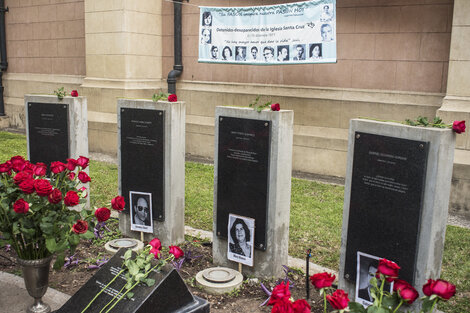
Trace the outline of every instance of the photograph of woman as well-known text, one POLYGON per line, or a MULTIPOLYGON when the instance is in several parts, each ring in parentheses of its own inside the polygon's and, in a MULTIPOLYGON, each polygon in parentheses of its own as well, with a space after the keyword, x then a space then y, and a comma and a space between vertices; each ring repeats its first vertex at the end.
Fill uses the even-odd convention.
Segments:
POLYGON ((232 60, 232 51, 230 47, 226 46, 223 48, 222 55, 222 59, 225 60, 232 60))
POLYGON ((253 245, 254 219, 244 217, 230 214, 229 217, 229 248, 228 259, 234 261, 252 266, 253 262, 253 245))
POLYGON ((203 12, 202 19, 202 26, 211 26, 212 24, 212 17, 211 12, 207 11, 205 12, 203 12))
POLYGON ((320 43, 314 43, 310 45, 310 60, 317 60, 322 58, 322 44, 320 43))

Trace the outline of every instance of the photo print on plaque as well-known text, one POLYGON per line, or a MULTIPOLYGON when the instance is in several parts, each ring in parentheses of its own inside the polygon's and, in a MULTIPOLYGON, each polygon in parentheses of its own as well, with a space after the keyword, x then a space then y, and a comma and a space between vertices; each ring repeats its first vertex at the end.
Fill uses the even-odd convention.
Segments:
POLYGON ((136 231, 149 233, 153 233, 152 205, 152 197, 151 193, 139 192, 134 191, 130 191, 129 196, 131 207, 130 206, 131 224, 131 230, 136 231))
MULTIPOLYGON (((358 251, 357 254, 357 264, 356 287, 355 291, 356 296, 355 301, 361 304, 365 307, 372 305, 374 300, 371 294, 371 290, 373 287, 370 282, 371 278, 375 277, 377 270, 380 257, 375 256, 358 251)), ((393 281, 390 285, 387 281, 384 286, 384 290, 393 293, 393 281)))
POLYGON ((228 251, 227 255, 228 259, 240 263, 250 266, 253 266, 254 244, 254 229, 255 221, 254 219, 233 214, 229 214, 228 229, 228 251))

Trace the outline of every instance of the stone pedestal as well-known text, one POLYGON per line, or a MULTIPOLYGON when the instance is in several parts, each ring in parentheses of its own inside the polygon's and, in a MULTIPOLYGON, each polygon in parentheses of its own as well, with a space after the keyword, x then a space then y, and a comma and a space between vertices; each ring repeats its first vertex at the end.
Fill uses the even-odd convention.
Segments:
MULTIPOLYGON (((228 248, 228 238, 222 234, 227 232, 222 225, 229 221, 219 220, 218 211, 223 210, 227 213, 237 214, 254 218, 256 212, 265 214, 265 223, 255 220, 255 231, 261 231, 263 239, 262 243, 256 243, 260 238, 254 238, 255 246, 253 267, 243 266, 243 273, 260 277, 280 277, 282 273, 282 265, 287 264, 288 252, 291 185, 292 153, 293 137, 293 111, 283 110, 276 112, 266 110, 259 113, 251 108, 217 107, 215 125, 214 214, 213 258, 216 265, 237 269, 238 263, 227 260, 228 248), (231 171, 243 171, 250 164, 256 164, 254 168, 267 166, 267 187, 265 193, 257 189, 259 184, 265 184, 262 182, 246 181, 242 183, 245 189, 234 186, 227 189, 234 193, 238 190, 248 190, 242 194, 228 194, 229 198, 238 199, 232 209, 222 208, 218 198, 218 180, 227 173, 222 173, 219 168, 223 157, 237 160, 240 165, 231 171), (222 147, 222 149, 233 151, 233 155, 225 156, 218 155, 221 143, 220 137, 228 134, 221 134, 221 123, 225 123, 228 118, 237 119, 241 123, 248 121, 261 121, 269 131, 269 147, 267 156, 262 156, 252 151, 243 151, 243 141, 257 140, 259 134, 258 130, 245 129, 244 132, 232 131, 234 140, 231 144, 236 145, 232 148, 222 147), (265 205, 254 208, 249 212, 240 207, 246 198, 254 202, 259 201, 258 197, 263 198, 265 205)), ((224 185, 225 194, 228 186, 224 185)))
MULTIPOLYGON (((126 210, 120 216, 120 231, 127 236, 140 239, 140 232, 131 231, 131 227, 129 195, 123 189, 123 154, 121 149, 123 144, 122 137, 127 135, 122 133, 122 110, 135 109, 148 110, 152 111, 157 110, 163 114, 163 138, 156 138, 157 141, 163 141, 162 151, 163 155, 157 157, 163 157, 163 173, 150 173, 151 176, 155 176, 159 184, 163 184, 163 199, 158 199, 162 205, 161 212, 153 217, 153 233, 145 233, 145 240, 150 240, 157 236, 165 246, 176 244, 184 241, 184 216, 185 174, 185 113, 186 107, 184 102, 175 102, 144 100, 118 99, 118 150, 119 172, 119 191, 126 199, 126 210)), ((148 162, 132 164, 132 171, 148 170, 155 155, 147 155, 148 162)), ((138 188, 151 189, 154 186, 134 187, 130 182, 130 191, 145 191, 138 188)), ((141 138, 141 141, 135 144, 142 144, 148 138, 141 138)))
MULTIPOLYGON (((415 238, 411 242, 415 251, 415 268, 401 270, 404 275, 407 270, 416 289, 421 292, 422 286, 429 278, 436 279, 440 276, 447 220, 454 154, 455 134, 449 129, 415 127, 398 124, 355 119, 351 120, 349 134, 348 157, 343 215, 342 239, 340 261, 339 288, 345 289, 351 299, 355 299, 355 282, 347 272, 346 260, 348 240, 348 227, 361 228, 356 225, 351 227, 351 215, 358 207, 365 206, 380 192, 386 195, 376 201, 377 207, 388 209, 388 216, 379 216, 376 223, 387 225, 376 232, 364 224, 362 232, 368 234, 368 240, 359 244, 366 250, 382 250, 385 255, 374 255, 390 259, 400 264, 400 260, 393 260, 393 256, 398 254, 403 245, 410 244, 409 238, 397 238, 396 233, 409 225, 407 221, 397 225, 390 225, 391 217, 414 210, 414 214, 417 218, 417 229, 409 229, 410 237, 414 234, 415 238), (386 136, 380 147, 390 151, 389 153, 369 150, 365 158, 356 158, 355 151, 359 139, 364 133, 373 136, 386 136), (412 160, 419 150, 428 150, 422 154, 423 162, 415 163, 424 170, 420 177, 415 177, 394 175, 413 165, 412 160), (370 172, 383 176, 370 175, 366 176, 357 170, 357 163, 364 162, 364 159, 371 160, 370 172), (392 239, 393 244, 384 248, 380 243, 373 247, 368 247, 378 235, 392 239), (396 151, 387 144, 390 140, 399 142, 398 148, 408 144, 411 148, 402 153, 396 151), (414 196, 416 205, 407 206, 410 201, 406 200, 403 206, 397 207, 392 204, 414 196), (359 188, 367 191, 361 200, 353 202, 359 188), (392 173, 390 177, 380 174, 389 165, 392 173)), ((412 251, 403 251, 402 256, 407 254, 412 251)), ((370 214, 374 215, 378 209, 374 209, 370 214)), ((370 251, 361 251, 371 255, 370 251)), ((368 220, 367 213, 363 220, 368 220)))

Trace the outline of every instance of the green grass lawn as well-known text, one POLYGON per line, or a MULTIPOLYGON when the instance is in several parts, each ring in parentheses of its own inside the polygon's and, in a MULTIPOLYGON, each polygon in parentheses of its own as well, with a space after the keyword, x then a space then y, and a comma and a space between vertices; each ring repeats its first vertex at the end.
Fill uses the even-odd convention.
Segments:
MULTIPOLYGON (((322 266, 337 270, 339 266, 339 251, 341 243, 341 230, 344 187, 293 178, 292 183, 289 254, 295 257, 304 258, 306 249, 312 249, 312 261, 322 266)), ((470 312, 470 230, 458 227, 448 226, 447 231, 441 277, 454 283, 457 287, 457 295, 447 303, 439 305, 439 309, 448 313, 470 312)), ((195 228, 212 231, 213 203, 213 166, 186 161, 185 224, 195 228)), ((96 206, 102 206, 117 194, 118 187, 117 178, 118 174, 116 165, 95 161, 90 161, 91 191, 91 205, 96 206)), ((26 156, 26 140, 24 135, 0 132, 0 164, 16 154, 26 156)))

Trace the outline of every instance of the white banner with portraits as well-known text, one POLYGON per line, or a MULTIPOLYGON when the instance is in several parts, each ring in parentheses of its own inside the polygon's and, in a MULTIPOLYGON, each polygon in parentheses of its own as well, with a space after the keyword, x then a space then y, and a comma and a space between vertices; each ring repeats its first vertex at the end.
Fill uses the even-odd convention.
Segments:
POLYGON ((152 203, 152 194, 144 192, 131 191, 129 192, 130 206, 131 228, 132 231, 136 231, 148 233, 153 233, 152 203))
POLYGON ((328 63, 333 63, 337 61, 336 42, 336 0, 314 0, 301 2, 265 6, 247 7, 200 7, 199 52, 199 62, 246 64, 268 65, 277 64, 328 63))
POLYGON ((233 214, 229 214, 228 229, 228 251, 227 255, 228 259, 240 263, 250 266, 253 266, 254 242, 254 233, 255 221, 254 219, 233 214))

